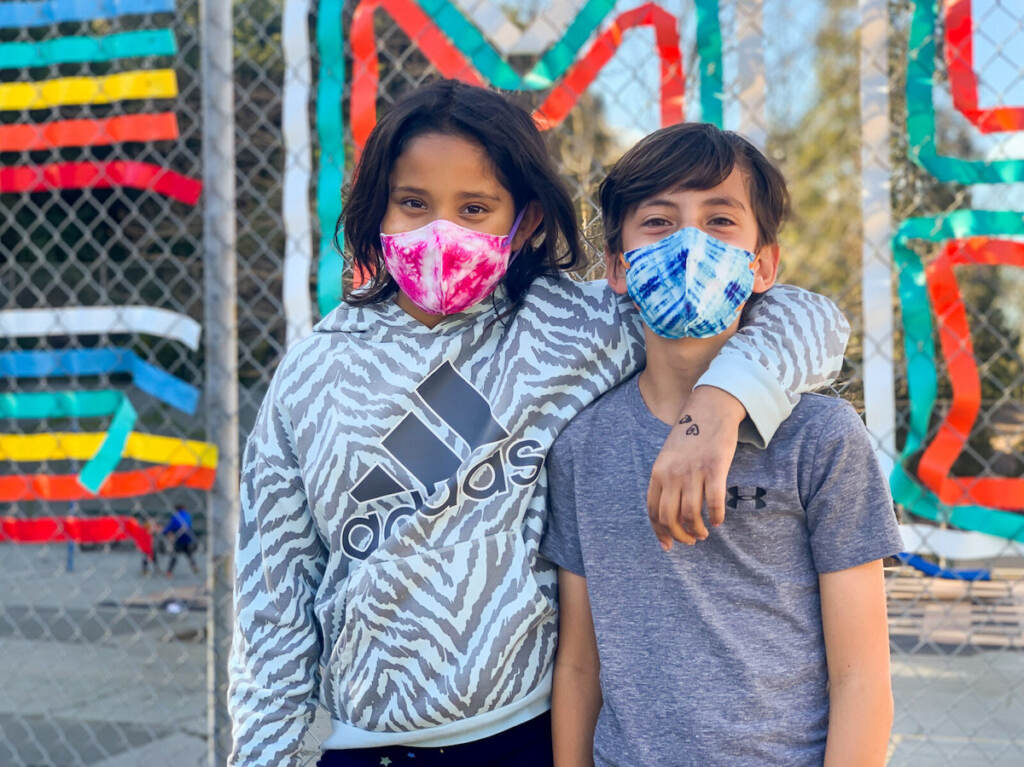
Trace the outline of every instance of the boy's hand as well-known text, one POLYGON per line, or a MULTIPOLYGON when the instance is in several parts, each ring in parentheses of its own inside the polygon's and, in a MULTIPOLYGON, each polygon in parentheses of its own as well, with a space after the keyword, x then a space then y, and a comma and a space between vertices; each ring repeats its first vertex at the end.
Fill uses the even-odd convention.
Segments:
POLYGON ((724 391, 710 386, 702 386, 695 389, 665 443, 653 467, 647 498, 649 517, 656 536, 665 551, 671 550, 673 540, 689 544, 705 539, 709 534, 702 518, 702 506, 706 504, 712 526, 723 523, 725 515, 726 479, 736 450, 739 426, 746 414, 745 408, 736 398, 724 391))

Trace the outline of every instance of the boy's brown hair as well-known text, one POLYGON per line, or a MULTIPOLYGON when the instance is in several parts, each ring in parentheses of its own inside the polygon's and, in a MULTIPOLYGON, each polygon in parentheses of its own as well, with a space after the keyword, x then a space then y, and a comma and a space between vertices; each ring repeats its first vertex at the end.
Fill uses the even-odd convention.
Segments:
POLYGON ((622 254, 622 225, 625 218, 643 201, 669 188, 707 189, 717 186, 737 167, 743 172, 758 228, 757 249, 777 243, 779 230, 789 211, 789 195, 784 177, 765 155, 741 135, 706 123, 682 123, 657 130, 638 142, 617 161, 601 184, 599 192, 606 247, 611 254, 622 254))

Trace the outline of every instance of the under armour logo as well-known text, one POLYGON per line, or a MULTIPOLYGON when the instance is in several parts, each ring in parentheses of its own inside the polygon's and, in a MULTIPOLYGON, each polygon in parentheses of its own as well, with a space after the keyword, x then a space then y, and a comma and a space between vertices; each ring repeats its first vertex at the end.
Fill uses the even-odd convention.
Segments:
POLYGON ((726 502, 728 507, 733 509, 737 509, 741 508, 740 503, 746 503, 742 508, 747 510, 752 509, 761 509, 766 507, 767 503, 763 500, 767 494, 767 489, 759 487, 746 487, 732 486, 727 489, 728 497, 726 502))

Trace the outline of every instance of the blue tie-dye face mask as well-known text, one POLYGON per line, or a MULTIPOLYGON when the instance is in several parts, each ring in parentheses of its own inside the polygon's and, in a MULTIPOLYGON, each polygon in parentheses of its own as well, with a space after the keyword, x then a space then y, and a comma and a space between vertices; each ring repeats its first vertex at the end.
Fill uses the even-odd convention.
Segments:
POLYGON ((756 257, 750 252, 723 242, 694 227, 685 227, 659 241, 625 253, 627 290, 649 328, 660 336, 672 339, 687 337, 706 338, 722 333, 733 323, 739 310, 752 294, 754 282, 753 265, 756 257))

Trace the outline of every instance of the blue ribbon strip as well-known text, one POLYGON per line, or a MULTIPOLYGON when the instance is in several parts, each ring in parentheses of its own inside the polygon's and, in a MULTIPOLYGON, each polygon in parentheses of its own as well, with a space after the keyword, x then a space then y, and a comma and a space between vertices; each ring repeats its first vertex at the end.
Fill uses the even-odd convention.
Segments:
POLYGON ((38 0, 27 2, 17 1, 0 3, 0 27, 34 27, 52 25, 60 23, 88 21, 101 18, 110 18, 124 15, 175 12, 175 0, 38 0))
POLYGON ((984 569, 969 570, 965 569, 950 569, 941 567, 916 554, 902 553, 897 557, 906 564, 929 576, 952 580, 975 581, 991 581, 991 571, 984 569))
POLYGON ((67 377, 74 376, 97 376, 112 373, 127 373, 132 375, 136 386, 150 395, 187 414, 194 414, 198 405, 199 389, 143 360, 134 351, 118 348, 101 349, 46 351, 25 351, 0 353, 0 377, 25 378, 67 377))

